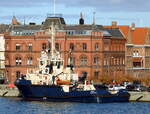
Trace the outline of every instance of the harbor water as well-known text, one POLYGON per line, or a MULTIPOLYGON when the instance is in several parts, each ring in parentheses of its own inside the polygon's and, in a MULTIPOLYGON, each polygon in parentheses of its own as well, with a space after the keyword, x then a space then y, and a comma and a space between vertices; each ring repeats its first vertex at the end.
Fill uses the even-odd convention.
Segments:
POLYGON ((1 97, 0 100, 0 114, 149 114, 150 110, 150 103, 148 102, 138 102, 120 103, 105 103, 101 104, 93 103, 71 103, 67 102, 63 103, 57 102, 45 102, 29 101, 25 101, 20 98, 9 98, 1 97))

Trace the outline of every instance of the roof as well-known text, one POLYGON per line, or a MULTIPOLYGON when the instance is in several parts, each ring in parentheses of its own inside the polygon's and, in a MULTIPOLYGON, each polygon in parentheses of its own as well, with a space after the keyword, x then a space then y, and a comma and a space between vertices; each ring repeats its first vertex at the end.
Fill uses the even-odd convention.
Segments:
POLYGON ((14 25, 10 27, 12 28, 11 29, 15 31, 19 31, 28 30, 40 30, 41 29, 41 25, 14 25))
POLYGON ((130 26, 123 25, 119 25, 121 26, 118 26, 121 31, 124 35, 126 37, 128 37, 129 29, 130 31, 130 26))
POLYGON ((140 45, 145 44, 146 39, 148 34, 148 28, 144 27, 138 27, 140 28, 135 28, 135 30, 131 30, 131 34, 132 42, 133 44, 140 45))
POLYGON ((7 32, 7 31, 9 27, 9 25, 4 24, 0 24, 0 33, 2 33, 7 32))
POLYGON ((83 24, 85 25, 68 25, 64 26, 64 29, 67 30, 99 30, 104 27, 100 25, 87 25, 83 24))
POLYGON ((114 38, 124 38, 123 34, 122 34, 118 28, 105 28, 105 30, 109 32, 112 36, 114 38))
POLYGON ((60 25, 58 26, 65 25, 65 21, 64 18, 60 17, 49 17, 47 18, 46 18, 45 22, 43 24, 43 29, 46 29, 50 27, 53 21, 54 25, 58 25, 60 25))
POLYGON ((104 29, 102 25, 89 25, 83 24, 85 25, 66 25, 62 28, 65 30, 73 30, 77 31, 84 30, 88 30, 92 32, 103 32, 103 35, 106 36, 112 36, 108 31, 104 29))
POLYGON ((120 29, 120 31, 123 35, 124 37, 128 37, 129 29, 130 31, 130 26, 126 25, 118 25, 114 26, 104 26, 104 28, 108 28, 109 29, 113 28, 114 30, 114 28, 117 29, 115 28, 120 29))

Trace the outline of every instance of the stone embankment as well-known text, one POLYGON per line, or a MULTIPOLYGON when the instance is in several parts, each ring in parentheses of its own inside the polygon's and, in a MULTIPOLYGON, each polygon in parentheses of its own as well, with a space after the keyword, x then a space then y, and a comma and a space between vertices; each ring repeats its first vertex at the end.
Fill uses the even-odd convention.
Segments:
POLYGON ((143 92, 128 92, 130 93, 130 97, 129 101, 140 102, 150 102, 150 92, 145 92, 147 91, 143 92))
POLYGON ((10 88, 9 89, 8 85, 0 85, 0 97, 16 97, 20 96, 18 89, 16 87, 10 88))

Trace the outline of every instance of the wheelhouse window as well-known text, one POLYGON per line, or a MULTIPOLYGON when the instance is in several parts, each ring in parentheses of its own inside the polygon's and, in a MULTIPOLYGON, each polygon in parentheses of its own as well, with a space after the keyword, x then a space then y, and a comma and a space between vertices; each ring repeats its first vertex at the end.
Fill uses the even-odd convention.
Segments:
POLYGON ((83 66, 87 65, 88 61, 86 56, 82 56, 80 59, 80 65, 83 66))
POLYGON ((16 44, 16 51, 19 51, 21 48, 21 44, 16 44))
POLYGON ((21 65, 22 63, 21 57, 16 57, 16 65, 21 65))

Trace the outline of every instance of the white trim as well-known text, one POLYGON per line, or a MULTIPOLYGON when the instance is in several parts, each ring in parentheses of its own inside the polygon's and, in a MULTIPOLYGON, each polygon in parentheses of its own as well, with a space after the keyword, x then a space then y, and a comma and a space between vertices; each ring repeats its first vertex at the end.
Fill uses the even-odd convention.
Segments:
POLYGON ((126 44, 126 46, 130 46, 137 47, 150 47, 150 45, 138 45, 130 44, 126 44))

